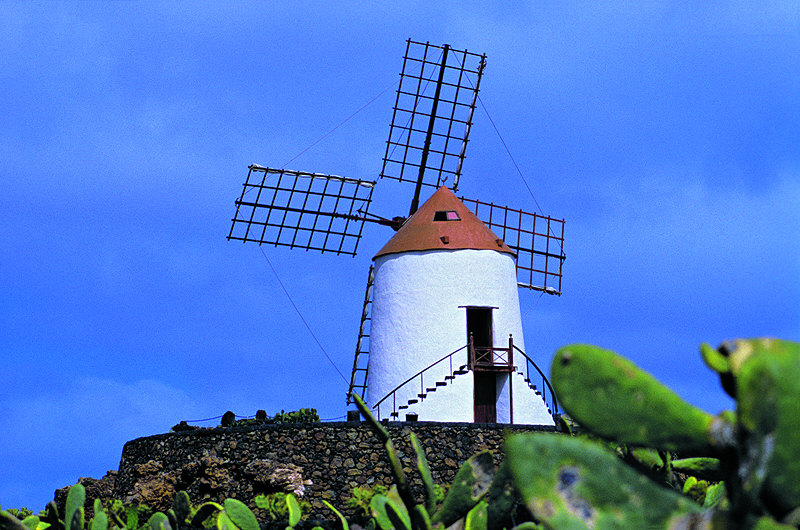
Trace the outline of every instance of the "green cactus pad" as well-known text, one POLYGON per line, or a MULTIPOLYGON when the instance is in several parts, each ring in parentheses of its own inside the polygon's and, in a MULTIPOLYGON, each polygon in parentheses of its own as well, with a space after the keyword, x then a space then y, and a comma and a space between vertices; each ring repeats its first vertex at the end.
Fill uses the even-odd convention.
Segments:
POLYGON ((108 530, 108 517, 104 511, 94 511, 94 518, 89 526, 89 530, 108 530))
POLYGON ((385 508, 386 514, 392 525, 391 527, 396 530, 411 530, 411 526, 408 520, 405 516, 405 512, 401 512, 400 510, 396 509, 394 503, 386 503, 385 508))
POLYGON ((403 527, 410 527, 410 518, 406 510, 402 507, 402 503, 399 499, 393 500, 388 495, 377 494, 370 500, 370 510, 377 523, 382 530, 390 530, 395 527, 389 515, 389 511, 392 510, 399 514, 404 523, 403 527))
POLYGON ((198 507, 192 518, 190 525, 194 527, 199 527, 203 526, 203 522, 217 512, 222 511, 223 507, 217 503, 210 501, 204 503, 198 507))
MULTIPOLYGON (((84 507, 85 501, 85 487, 80 484, 74 484, 68 491, 65 507, 65 512, 64 523, 68 530, 71 526, 75 512, 84 507)), ((82 530, 83 527, 83 519, 81 515, 80 526, 82 530)))
POLYGON ((464 525, 464 530, 487 530, 488 520, 487 509, 488 503, 486 499, 483 499, 467 513, 464 525))
POLYGON ((192 508, 190 499, 186 491, 182 490, 176 493, 173 503, 173 509, 176 519, 181 525, 185 524, 188 518, 190 517, 192 508))
POLYGON ((694 457, 690 458, 672 460, 672 467, 674 471, 686 474, 701 479, 715 481, 723 480, 728 475, 722 470, 720 460, 715 458, 703 457, 694 457))
POLYGON ((292 527, 296 526, 299 522, 302 516, 301 508, 297 500, 294 495, 290 493, 285 498, 287 506, 287 510, 289 515, 289 525, 292 527))
POLYGON ((703 504, 703 508, 710 508, 718 506, 725 501, 725 482, 719 482, 708 487, 703 504))
POLYGON ((84 530, 85 522, 85 516, 84 507, 82 506, 73 511, 72 517, 70 523, 69 530, 84 530))
POLYGON ((669 528, 673 522, 683 518, 688 522, 702 519, 702 508, 676 492, 659 486, 620 461, 614 454, 587 440, 543 433, 526 433, 509 437, 505 445, 506 455, 518 490, 534 517, 551 528, 669 528))
POLYGON ((628 444, 651 447, 671 451, 688 451, 707 455, 712 449, 707 431, 712 427, 713 417, 682 400, 679 396, 628 360, 611 351, 590 345, 574 344, 558 350, 551 366, 551 381, 561 404, 571 417, 584 427, 604 437, 628 444))
POLYGON ((22 520, 22 524, 30 530, 36 530, 40 524, 40 520, 38 516, 33 515, 29 515, 22 520))
POLYGON ((756 492, 759 486, 758 482, 763 479, 762 499, 778 513, 785 513, 800 505, 800 458, 797 451, 800 446, 800 343, 771 339, 750 339, 733 341, 725 345, 731 352, 731 358, 739 361, 736 367, 738 406, 737 411, 739 424, 745 436, 740 452, 743 461, 745 485, 756 492))
POLYGON ((217 530, 237 530, 236 526, 229 516, 224 510, 218 513, 216 520, 216 526, 217 530))
POLYGON ((700 347, 701 356, 707 366, 714 371, 721 374, 730 372, 731 367, 730 366, 729 358, 721 352, 715 349, 706 343, 702 343, 700 347))
POLYGON ((429 514, 433 513, 436 506, 436 498, 433 480, 428 461, 423 448, 416 435, 413 431, 409 433, 410 442, 416 454, 417 462, 417 467, 425 489, 425 506, 429 514))
POLYGON ((236 499, 231 498, 224 500, 224 511, 237 527, 243 530, 259 530, 259 525, 255 516, 249 508, 242 502, 236 499))
POLYGON ((149 518, 146 526, 150 530, 170 530, 171 528, 168 518, 164 513, 160 512, 156 512, 149 518))
POLYGON ((494 466, 492 456, 489 451, 484 451, 471 457, 461 466, 454 479, 440 508, 431 518, 432 524, 442 523, 446 528, 466 515, 483 497, 489 490, 494 474, 494 466))
POLYGON ((493 480, 486 498, 488 502, 487 511, 487 526, 489 530, 498 530, 508 527, 513 509, 519 498, 518 494, 513 484, 513 479, 507 461, 503 461, 498 469, 496 474, 493 480))
POLYGON ((0 510, 0 530, 29 530, 27 526, 25 525, 16 517, 5 511, 0 510))
MULTIPOLYGON (((329 509, 333 511, 338 518, 342 526, 342 530, 349 530, 349 526, 345 517, 335 508, 327 501, 323 499, 322 501, 329 509)), ((313 528, 319 528, 318 526, 313 528)))

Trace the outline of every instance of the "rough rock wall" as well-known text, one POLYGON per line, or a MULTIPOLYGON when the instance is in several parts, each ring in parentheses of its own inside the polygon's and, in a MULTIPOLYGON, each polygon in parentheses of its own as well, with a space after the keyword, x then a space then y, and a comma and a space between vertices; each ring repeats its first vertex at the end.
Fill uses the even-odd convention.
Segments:
MULTIPOLYGON (((128 501, 140 502, 159 509, 168 508, 176 491, 185 489, 194 503, 204 500, 220 500, 230 497, 240 499, 253 507, 252 499, 259 494, 281 491, 301 493, 313 506, 312 518, 329 519, 334 515, 322 505, 323 498, 348 515, 353 515, 346 503, 354 486, 392 483, 390 467, 383 447, 365 423, 334 423, 240 426, 169 433, 132 440, 125 445, 114 489, 115 497, 128 501)), ((389 423, 388 428, 414 487, 422 492, 408 438, 409 428, 417 434, 426 452, 434 479, 437 483, 449 484, 461 464, 470 456, 484 449, 494 451, 497 464, 501 461, 502 442, 506 431, 553 430, 552 427, 458 423, 389 423)))

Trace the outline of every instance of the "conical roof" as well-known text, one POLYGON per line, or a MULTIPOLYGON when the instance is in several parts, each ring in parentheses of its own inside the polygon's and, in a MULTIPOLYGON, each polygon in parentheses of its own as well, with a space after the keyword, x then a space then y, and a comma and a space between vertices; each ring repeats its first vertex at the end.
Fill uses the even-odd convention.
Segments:
POLYGON ((442 186, 406 221, 398 231, 372 259, 385 255, 413 251, 436 250, 450 250, 467 249, 492 250, 513 255, 517 255, 446 187, 442 186))

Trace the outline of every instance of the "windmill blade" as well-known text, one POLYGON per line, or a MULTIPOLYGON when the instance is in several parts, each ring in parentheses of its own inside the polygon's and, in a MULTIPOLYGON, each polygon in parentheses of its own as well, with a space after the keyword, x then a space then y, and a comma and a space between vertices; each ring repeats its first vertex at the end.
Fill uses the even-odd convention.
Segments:
POLYGON ((448 45, 440 46, 416 42, 409 39, 401 73, 381 177, 416 183, 437 188, 445 182, 453 191, 457 190, 481 78, 485 64, 485 55, 451 49, 448 45))
POLYGON ((463 197, 459 199, 469 208, 498 236, 517 253, 517 280, 519 286, 561 296, 561 287, 562 269, 565 256, 563 249, 564 235, 564 220, 536 214, 463 197))
POLYGON ((307 172, 268 168, 251 164, 241 197, 235 201, 237 207, 228 239, 254 242, 355 256, 375 182, 307 172))

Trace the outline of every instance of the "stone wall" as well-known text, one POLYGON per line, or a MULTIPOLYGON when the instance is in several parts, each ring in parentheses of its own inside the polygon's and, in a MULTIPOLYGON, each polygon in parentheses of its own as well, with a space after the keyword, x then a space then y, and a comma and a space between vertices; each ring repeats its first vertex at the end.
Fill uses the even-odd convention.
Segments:
MULTIPOLYGON (((392 483, 391 471, 384 449, 366 423, 331 423, 237 426, 169 433, 132 440, 125 445, 114 489, 115 497, 128 501, 140 502, 158 509, 168 509, 176 490, 186 489, 194 503, 206 500, 220 500, 230 497, 237 498, 253 506, 252 500, 257 494, 281 491, 296 491, 312 504, 313 510, 309 518, 329 519, 334 517, 321 501, 326 500, 349 516, 354 515, 346 503, 354 486, 392 483)), ((449 485, 460 465, 471 455, 486 449, 495 453, 495 461, 499 464, 504 436, 507 431, 552 431, 553 427, 463 423, 395 422, 387 426, 414 487, 420 494, 421 488, 408 435, 410 429, 417 434, 426 452, 435 482, 449 485)))

